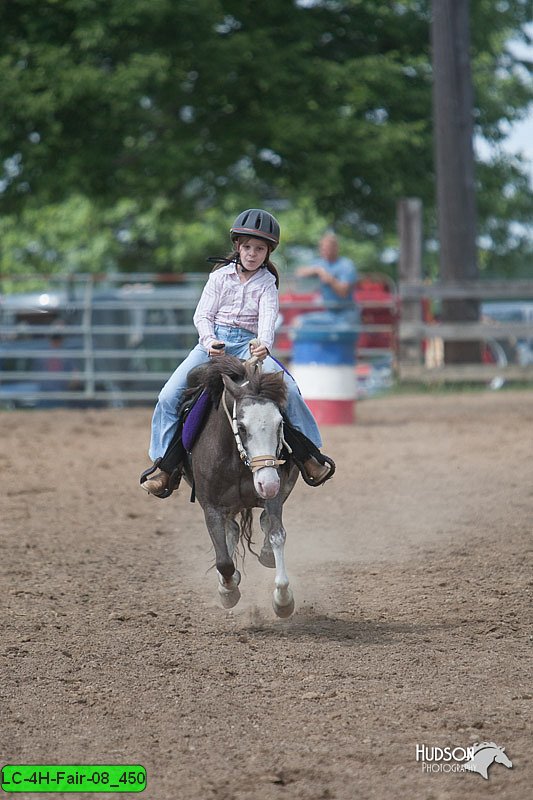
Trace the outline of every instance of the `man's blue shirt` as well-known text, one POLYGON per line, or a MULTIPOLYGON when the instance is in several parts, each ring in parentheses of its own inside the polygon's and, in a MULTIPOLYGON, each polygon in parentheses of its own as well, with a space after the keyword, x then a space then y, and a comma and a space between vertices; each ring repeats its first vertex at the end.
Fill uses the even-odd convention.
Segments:
POLYGON ((340 257, 334 262, 330 262, 325 259, 320 257, 313 264, 313 266, 324 268, 335 278, 340 281, 350 284, 351 289, 348 297, 339 297, 330 285, 320 282, 320 289, 323 300, 327 303, 336 304, 336 310, 333 306, 328 310, 335 311, 342 311, 353 310, 355 307, 355 302, 353 296, 357 279, 357 271, 353 262, 348 257, 340 257))

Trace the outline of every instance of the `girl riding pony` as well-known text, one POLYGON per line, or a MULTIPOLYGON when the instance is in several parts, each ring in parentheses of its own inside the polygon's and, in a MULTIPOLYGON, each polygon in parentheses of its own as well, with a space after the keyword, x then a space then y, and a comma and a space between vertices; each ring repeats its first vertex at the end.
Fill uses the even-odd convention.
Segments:
MULTIPOLYGON (((269 257, 279 244, 280 228, 276 219, 265 210, 249 209, 238 215, 230 230, 234 251, 228 259, 217 261, 204 288, 193 318, 199 337, 199 342, 184 361, 180 364, 161 390, 153 416, 149 454, 155 465, 141 476, 141 486, 154 496, 167 497, 178 484, 170 487, 170 477, 179 466, 174 453, 184 453, 175 443, 180 434, 178 410, 185 390, 189 371, 224 353, 243 359, 255 356, 262 361, 263 371, 279 371, 284 368, 270 356, 274 341, 279 304, 279 274, 269 257), (147 479, 158 465, 161 470, 147 479)), ((333 475, 334 466, 330 459, 318 452, 322 442, 315 419, 305 403, 293 378, 284 370, 288 394, 285 415, 289 425, 299 431, 300 453, 306 454, 297 461, 306 482, 315 487, 333 475)))

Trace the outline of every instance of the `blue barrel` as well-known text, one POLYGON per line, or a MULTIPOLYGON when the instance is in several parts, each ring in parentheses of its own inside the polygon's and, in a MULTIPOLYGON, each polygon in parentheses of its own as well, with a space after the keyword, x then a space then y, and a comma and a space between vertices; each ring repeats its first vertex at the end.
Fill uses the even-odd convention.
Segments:
POLYGON ((353 329, 338 327, 328 327, 322 322, 313 325, 310 319, 308 323, 294 329, 293 357, 291 371, 300 388, 301 393, 319 424, 352 424, 355 419, 356 383, 355 368, 355 350, 357 335, 353 329))
POLYGON ((307 364, 312 363, 331 365, 355 365, 355 341, 356 337, 353 331, 345 330, 328 330, 304 326, 295 330, 295 336, 293 348, 293 363, 307 364))

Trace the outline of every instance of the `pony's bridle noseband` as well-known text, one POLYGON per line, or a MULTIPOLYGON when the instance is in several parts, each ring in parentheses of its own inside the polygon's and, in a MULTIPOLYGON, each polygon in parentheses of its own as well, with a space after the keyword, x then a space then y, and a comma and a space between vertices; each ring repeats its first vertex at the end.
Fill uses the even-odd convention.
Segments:
MULTIPOLYGON (((226 401, 226 389, 224 389, 222 396, 223 407, 232 428, 239 456, 242 461, 253 473, 265 467, 272 467, 277 468, 277 466, 284 464, 286 460, 281 460, 272 455, 260 455, 250 458, 247 453, 244 447, 238 430, 237 415, 237 403, 234 398, 232 413, 231 416, 226 401)), ((244 386, 249 382, 247 381, 241 385, 244 386)))

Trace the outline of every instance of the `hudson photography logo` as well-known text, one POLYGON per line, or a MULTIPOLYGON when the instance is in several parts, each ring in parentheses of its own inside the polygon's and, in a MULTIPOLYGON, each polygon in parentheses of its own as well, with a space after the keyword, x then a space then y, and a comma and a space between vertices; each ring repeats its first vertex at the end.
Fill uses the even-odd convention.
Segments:
POLYGON ((416 744, 416 761, 422 764, 422 772, 431 773, 473 772, 481 775, 484 779, 488 779, 488 769, 493 763, 500 764, 508 768, 512 768, 513 764, 505 752, 505 748, 497 745, 493 742, 481 742, 465 747, 460 746, 452 747, 447 746, 443 747, 416 744))

